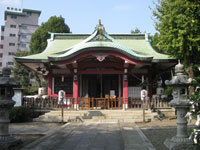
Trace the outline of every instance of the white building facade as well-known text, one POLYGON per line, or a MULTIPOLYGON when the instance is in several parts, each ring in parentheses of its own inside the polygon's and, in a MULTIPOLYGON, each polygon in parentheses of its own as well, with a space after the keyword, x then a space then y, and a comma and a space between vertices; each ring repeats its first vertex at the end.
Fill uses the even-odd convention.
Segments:
POLYGON ((14 65, 13 54, 19 51, 30 51, 29 47, 31 36, 39 26, 38 23, 39 17, 41 13, 41 11, 37 10, 26 9, 22 9, 7 7, 6 11, 4 16, 5 24, 4 26, 1 26, 1 32, 0 51, 0 74, 1 72, 3 67, 7 67, 5 66, 11 67, 14 65))

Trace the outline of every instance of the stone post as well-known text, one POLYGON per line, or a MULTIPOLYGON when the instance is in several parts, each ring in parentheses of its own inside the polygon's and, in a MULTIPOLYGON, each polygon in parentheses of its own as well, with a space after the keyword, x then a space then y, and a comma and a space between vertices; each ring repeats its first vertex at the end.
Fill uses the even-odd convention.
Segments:
POLYGON ((12 99, 14 92, 13 87, 16 87, 18 84, 13 79, 9 77, 11 73, 11 72, 10 68, 3 68, 3 75, 4 76, 0 77, 0 148, 5 149, 9 148, 9 147, 17 144, 21 141, 19 140, 17 140, 13 137, 9 135, 9 122, 10 124, 9 115, 9 109, 13 107, 15 103, 12 99))
POLYGON ((188 99, 187 100, 188 90, 188 86, 191 84, 192 80, 191 78, 188 78, 188 76, 183 74, 184 72, 184 66, 179 62, 175 67, 175 76, 173 76, 172 80, 168 81, 169 80, 165 81, 166 85, 171 85, 173 88, 173 99, 170 103, 170 105, 176 109, 177 113, 177 132, 176 136, 175 136, 170 139, 166 139, 164 143, 166 147, 171 150, 180 150, 182 149, 187 150, 191 150, 195 149, 195 148, 192 141, 187 137, 189 137, 187 133, 187 121, 185 117, 190 105, 188 99))

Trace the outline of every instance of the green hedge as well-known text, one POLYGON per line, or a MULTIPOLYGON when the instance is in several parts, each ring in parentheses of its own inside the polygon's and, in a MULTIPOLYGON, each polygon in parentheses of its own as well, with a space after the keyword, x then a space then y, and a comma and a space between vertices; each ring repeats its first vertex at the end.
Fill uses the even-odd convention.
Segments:
POLYGON ((32 115, 32 113, 30 109, 22 106, 16 106, 18 107, 13 107, 13 108, 9 110, 9 118, 11 122, 24 122, 31 121, 32 115))

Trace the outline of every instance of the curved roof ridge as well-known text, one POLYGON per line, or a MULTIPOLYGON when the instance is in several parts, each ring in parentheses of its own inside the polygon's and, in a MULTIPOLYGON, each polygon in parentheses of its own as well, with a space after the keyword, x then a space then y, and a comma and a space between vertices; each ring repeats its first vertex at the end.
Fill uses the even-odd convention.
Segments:
POLYGON ((55 58, 60 58, 64 57, 64 58, 68 56, 78 52, 78 51, 82 51, 83 49, 99 47, 104 47, 116 49, 121 49, 120 51, 124 53, 132 55, 136 57, 151 59, 154 57, 151 57, 140 54, 134 50, 120 43, 110 36, 105 30, 104 26, 100 22, 95 28, 95 29, 91 36, 90 36, 86 39, 79 43, 61 52, 55 53, 56 54, 61 54, 59 55, 55 56, 51 56, 47 57, 52 59, 55 58))

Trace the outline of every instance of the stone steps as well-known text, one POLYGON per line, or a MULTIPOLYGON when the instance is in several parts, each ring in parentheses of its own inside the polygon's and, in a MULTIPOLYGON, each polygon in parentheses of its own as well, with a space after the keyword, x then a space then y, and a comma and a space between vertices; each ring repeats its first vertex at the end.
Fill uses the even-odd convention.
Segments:
POLYGON ((176 117, 175 113, 175 109, 173 108, 171 109, 159 109, 161 113, 162 113, 167 117, 176 117))
MULTIPOLYGON (((142 110, 125 110, 127 111, 121 110, 87 110, 89 111, 83 110, 85 111, 79 110, 81 111, 64 111, 64 119, 63 117, 64 122, 70 122, 68 121, 77 122, 100 122, 104 123, 109 122, 138 122, 143 121, 143 114, 142 110)), ((52 111, 45 114, 38 117, 39 118, 34 119, 34 121, 53 122, 61 122, 61 111, 52 111)), ((153 113, 149 110, 146 110, 145 112, 145 116, 146 120, 150 119, 153 120, 154 116, 158 113, 153 113)))

